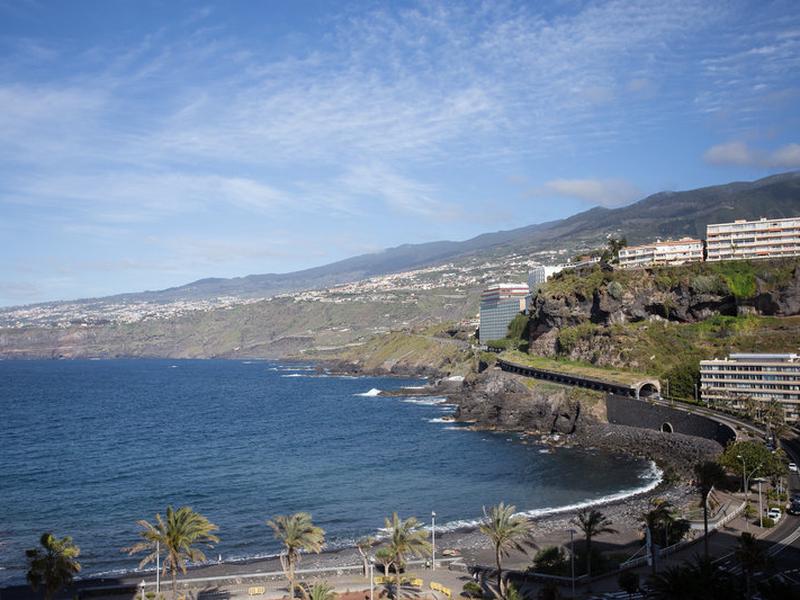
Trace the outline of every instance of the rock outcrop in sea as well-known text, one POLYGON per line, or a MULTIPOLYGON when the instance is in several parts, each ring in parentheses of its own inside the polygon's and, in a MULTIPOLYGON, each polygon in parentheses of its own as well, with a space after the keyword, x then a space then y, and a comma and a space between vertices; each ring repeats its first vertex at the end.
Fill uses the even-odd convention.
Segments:
POLYGON ((626 453, 651 459, 684 475, 690 474, 694 465, 699 461, 717 456, 723 449, 718 442, 700 437, 608 423, 606 417, 605 396, 597 392, 536 381, 491 368, 478 375, 465 380, 455 392, 450 381, 443 390, 436 385, 430 386, 431 393, 445 393, 457 407, 455 419, 483 429, 522 432, 535 435, 551 436, 557 433, 561 443, 601 449, 612 452, 626 453))

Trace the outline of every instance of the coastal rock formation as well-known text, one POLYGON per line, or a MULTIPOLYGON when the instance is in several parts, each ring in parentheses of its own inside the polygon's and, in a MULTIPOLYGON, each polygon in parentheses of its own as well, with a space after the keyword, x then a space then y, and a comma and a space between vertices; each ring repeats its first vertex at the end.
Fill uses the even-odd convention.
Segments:
POLYGON ((721 445, 713 440, 675 433, 666 433, 658 431, 608 423, 606 419, 605 397, 596 392, 536 381, 491 368, 480 374, 466 380, 458 392, 449 395, 450 400, 458 405, 455 418, 481 428, 505 431, 516 431, 542 435, 561 434, 563 443, 598 448, 608 451, 631 454, 652 459, 685 475, 690 475, 693 465, 701 460, 718 455, 722 450, 721 445))
POLYGON ((523 379, 493 368, 486 371, 478 376, 465 381, 460 391, 449 397, 459 405, 455 417, 463 421, 471 421, 483 427, 507 430, 570 434, 574 432, 581 413, 581 403, 577 400, 569 397, 567 388, 554 391, 551 386, 546 390, 529 387, 523 379))

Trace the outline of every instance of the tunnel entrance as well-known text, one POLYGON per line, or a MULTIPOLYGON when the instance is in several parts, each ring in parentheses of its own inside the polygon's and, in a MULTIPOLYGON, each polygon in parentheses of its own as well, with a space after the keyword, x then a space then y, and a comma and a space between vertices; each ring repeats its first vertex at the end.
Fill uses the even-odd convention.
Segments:
POLYGON ((660 391, 656 385, 652 383, 644 383, 639 389, 639 397, 644 398, 657 397, 660 393, 660 391))

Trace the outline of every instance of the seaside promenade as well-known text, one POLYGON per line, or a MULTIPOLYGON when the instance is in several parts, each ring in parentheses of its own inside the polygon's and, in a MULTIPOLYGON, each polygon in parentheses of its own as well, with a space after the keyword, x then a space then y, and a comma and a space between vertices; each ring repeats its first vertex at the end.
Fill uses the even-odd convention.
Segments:
MULTIPOLYGON (((759 574, 766 577, 778 575, 792 581, 800 580, 800 573, 794 573, 800 562, 800 517, 784 514, 774 528, 760 528, 739 513, 709 535, 709 551, 721 567, 735 575, 741 575, 741 569, 732 556, 742 532, 748 531, 756 536, 772 561, 769 569, 759 574)), ((432 598, 444 600, 460 597, 464 584, 473 579, 469 568, 480 565, 489 568, 493 563, 490 549, 474 550, 463 557, 443 559, 434 571, 421 562, 411 563, 405 577, 419 580, 418 585, 403 587, 404 598, 432 598), (451 595, 431 589, 432 582, 436 588, 448 590, 451 595)), ((286 583, 280 571, 258 573, 246 578, 246 572, 228 572, 229 565, 220 565, 220 575, 192 580, 191 576, 182 580, 185 597, 198 600, 209 599, 259 598, 277 600, 286 596, 286 583)), ((362 575, 360 565, 351 565, 302 572, 303 581, 310 584, 324 580, 345 600, 370 600, 369 578, 362 575)), ((639 524, 618 522, 618 533, 599 536, 594 542, 605 552, 619 552, 634 556, 641 543, 639 524)), ((590 583, 580 580, 576 581, 575 598, 619 598, 618 571, 596 577, 590 583)), ((702 535, 697 535, 692 542, 659 559, 656 567, 659 572, 703 554, 702 535)), ((718 498, 723 508, 711 521, 710 525, 736 511, 745 500, 744 493, 720 493, 718 498)), ((536 536, 538 548, 552 545, 569 545, 569 533, 565 530, 553 530, 536 536)), ((521 573, 532 563, 532 556, 516 552, 505 561, 504 568, 521 573)), ((534 598, 545 583, 527 579, 520 587, 526 596, 534 598)), ((654 569, 645 562, 629 570, 638 574, 643 584, 654 569)), ((789 488, 794 493, 800 492, 800 477, 794 473, 789 476, 789 488)), ((373 600, 387 595, 388 588, 380 582, 373 587, 373 600)), ((571 580, 562 580, 559 586, 562 597, 571 598, 571 580)), ((131 598, 131 593, 122 596, 118 593, 81 596, 96 598, 131 598)), ((792 458, 796 460, 800 445, 796 442, 787 448, 792 458)), ((139 582, 128 577, 124 583, 130 591, 139 582)), ((151 577, 145 591, 154 591, 151 577)), ((169 591, 169 582, 164 582, 161 591, 169 591)), ((582 538, 575 536, 576 545, 582 543, 582 538)), ((375 576, 380 576, 380 569, 376 567, 375 576)), ((749 498, 757 503, 751 491, 749 498)))
MULTIPOLYGON (((743 531, 754 533, 773 560, 772 573, 786 572, 800 564, 800 517, 786 515, 771 529, 762 529, 738 515, 709 536, 709 550, 721 566, 734 574, 742 573, 731 556, 743 531)), ((287 596, 286 581, 281 571, 248 574, 242 571, 225 573, 227 565, 220 565, 220 575, 198 578, 181 578, 181 593, 187 600, 236 599, 251 599, 278 600, 287 596)), ((408 599, 427 598, 442 600, 460 599, 464 584, 474 580, 467 565, 491 565, 491 551, 487 549, 469 557, 437 560, 437 568, 433 571, 421 561, 414 561, 404 575, 404 579, 417 579, 416 585, 403 586, 403 597, 408 599), (445 592, 430 589, 433 582, 433 588, 445 588, 445 592)), ((369 578, 362 574, 360 564, 349 566, 302 570, 298 573, 306 585, 325 580, 343 600, 370 600, 369 578)), ((579 579, 576 583, 576 598, 616 598, 619 591, 617 580, 619 571, 593 578, 591 585, 579 579)), ((599 535, 595 543, 605 551, 615 548, 629 552, 634 551, 642 542, 635 533, 638 523, 620 523, 619 533, 599 535)), ((659 559, 657 569, 661 571, 702 554, 702 536, 697 536, 694 541, 670 555, 659 559)), ((100 589, 80 597, 103 599, 133 598, 132 590, 138 589, 136 578, 126 578, 124 584, 130 592, 121 594, 118 588, 105 594, 100 589)), ((511 572, 524 570, 533 562, 530 555, 514 552, 503 565, 511 572)), ((569 545, 569 535, 564 530, 537 537, 537 546, 569 545)), ((381 570, 376 566, 373 599, 387 597, 389 589, 380 580, 381 570)), ((745 501, 742 493, 720 495, 721 502, 727 507, 735 507, 745 501)), ((520 586, 527 597, 535 598, 544 582, 528 581, 520 586)), ((630 570, 638 573, 643 584, 653 571, 651 566, 643 564, 630 570)), ((559 587, 563 598, 571 598, 571 582, 564 579, 559 587)), ((800 489, 800 479, 794 474, 791 480, 792 490, 800 489)), ((164 581, 160 590, 170 597, 170 581, 164 581)), ((145 592, 155 591, 153 579, 149 576, 145 592)), ((582 538, 576 537, 576 545, 582 543, 582 538)), ((135 599, 142 595, 137 590, 135 599)))

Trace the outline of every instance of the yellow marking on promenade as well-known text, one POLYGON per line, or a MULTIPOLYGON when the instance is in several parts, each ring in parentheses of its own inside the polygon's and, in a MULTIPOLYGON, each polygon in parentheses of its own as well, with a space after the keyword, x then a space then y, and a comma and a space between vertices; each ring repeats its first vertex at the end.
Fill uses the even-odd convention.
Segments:
POLYGON ((265 594, 266 591, 265 586, 251 586, 248 590, 248 595, 251 596, 261 595, 265 594))
POLYGON ((448 598, 452 598, 452 591, 448 588, 436 582, 431 582, 429 588, 434 591, 437 591, 443 594, 448 598))

